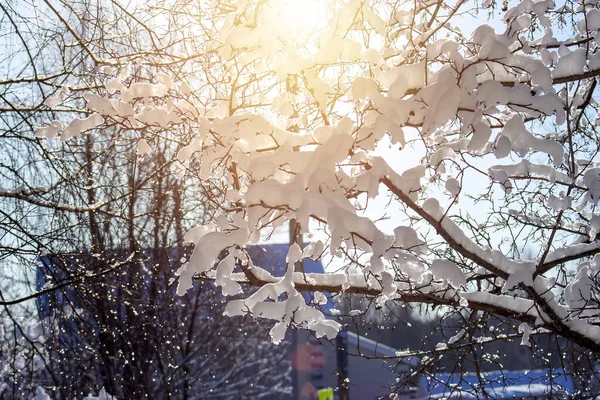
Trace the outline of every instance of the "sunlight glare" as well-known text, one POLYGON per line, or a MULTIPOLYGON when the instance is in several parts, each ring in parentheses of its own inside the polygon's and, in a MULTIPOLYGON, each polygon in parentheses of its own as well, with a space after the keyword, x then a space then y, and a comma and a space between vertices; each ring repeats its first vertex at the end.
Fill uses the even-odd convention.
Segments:
POLYGON ((331 1, 323 0, 270 0, 267 7, 265 15, 265 21, 277 32, 297 43, 306 42, 312 36, 326 29, 329 21, 331 1))

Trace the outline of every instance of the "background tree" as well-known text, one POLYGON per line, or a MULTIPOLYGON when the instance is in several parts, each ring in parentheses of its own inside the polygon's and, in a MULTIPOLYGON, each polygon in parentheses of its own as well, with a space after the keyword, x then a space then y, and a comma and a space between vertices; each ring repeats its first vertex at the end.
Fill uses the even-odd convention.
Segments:
MULTIPOLYGON (((237 398, 283 397, 290 392, 290 364, 284 347, 273 354, 262 325, 250 324, 249 318, 223 319, 224 298, 212 284, 199 282, 187 296, 175 296, 172 280, 183 259, 190 254, 184 243, 184 233, 201 219, 212 220, 219 194, 214 184, 200 185, 180 173, 174 156, 193 137, 185 127, 174 131, 148 125, 126 130, 116 124, 64 143, 41 141, 33 136, 36 119, 60 115, 86 118, 79 99, 60 109, 51 111, 47 106, 99 84, 86 76, 96 69, 87 57, 91 49, 104 55, 114 52, 139 52, 134 43, 146 41, 148 32, 127 26, 128 11, 115 2, 47 3, 36 9, 33 3, 14 2, 2 5, 3 54, 11 55, 2 64, 10 67, 0 86, 3 95, 0 182, 3 273, 12 284, 2 286, 3 352, 1 395, 5 398, 29 398, 42 388, 53 398, 81 398, 104 389, 119 398, 237 398), (153 150, 139 142, 140 135, 153 135, 153 150)), ((138 65, 130 70, 137 76, 130 82, 148 82, 160 73, 155 67, 138 65)))

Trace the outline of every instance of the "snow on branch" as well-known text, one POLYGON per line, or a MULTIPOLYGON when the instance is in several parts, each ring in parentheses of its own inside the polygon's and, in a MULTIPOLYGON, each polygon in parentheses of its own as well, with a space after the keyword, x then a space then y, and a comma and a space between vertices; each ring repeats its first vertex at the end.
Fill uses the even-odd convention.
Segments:
MULTIPOLYGON (((184 294, 196 279, 213 279, 225 295, 240 295, 242 282, 260 287, 256 292, 228 303, 227 315, 249 314, 277 321, 270 334, 275 342, 280 341, 288 326, 305 327, 321 336, 334 337, 341 324, 328 319, 299 293, 305 291, 361 293, 385 301, 417 302, 486 311, 520 320, 524 337, 537 328, 549 329, 589 348, 600 349, 597 320, 591 317, 596 270, 586 259, 598 252, 600 168, 596 161, 599 141, 595 79, 600 73, 595 35, 600 26, 597 9, 590 9, 574 28, 572 38, 557 38, 552 31, 559 18, 551 2, 525 0, 505 12, 503 34, 483 22, 470 34, 454 30, 454 18, 469 2, 458 2, 445 18, 430 12, 428 2, 407 13, 396 9, 385 19, 377 8, 353 0, 345 4, 312 36, 301 41, 276 23, 262 4, 206 14, 215 36, 196 39, 200 54, 182 58, 138 55, 126 65, 94 55, 92 45, 83 49, 96 63, 113 66, 98 76, 104 87, 81 94, 63 88, 43 103, 49 107, 85 102, 87 117, 47 121, 35 131, 35 137, 70 143, 83 135, 115 127, 137 135, 136 156, 151 160, 155 142, 164 132, 193 132, 189 140, 180 140, 169 161, 180 166, 181 178, 214 185, 207 199, 219 208, 212 221, 189 232, 186 238, 196 244, 191 257, 178 269, 178 294, 184 294), (343 265, 343 273, 304 274, 293 268, 304 256, 297 244, 290 245, 286 275, 276 279, 243 251, 291 220, 297 221, 300 234, 317 235, 321 247, 314 259, 328 259, 343 265), (378 218, 385 212, 394 227, 378 218), (528 248, 536 254, 528 258, 523 255, 528 248)), ((30 193, 3 190, 0 197, 12 197, 44 206, 49 204, 30 193)), ((99 212, 107 202, 81 208, 56 205, 63 210, 99 212)))

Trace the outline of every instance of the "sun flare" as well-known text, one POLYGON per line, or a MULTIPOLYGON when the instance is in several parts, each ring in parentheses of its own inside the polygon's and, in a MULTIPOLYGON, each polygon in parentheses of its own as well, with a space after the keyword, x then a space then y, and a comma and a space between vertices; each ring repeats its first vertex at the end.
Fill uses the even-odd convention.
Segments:
POLYGON ((304 42, 308 40, 313 36, 323 31, 327 28, 331 14, 332 1, 322 0, 270 0, 267 5, 265 11, 265 22, 275 29, 276 31, 284 34, 296 42, 304 42))

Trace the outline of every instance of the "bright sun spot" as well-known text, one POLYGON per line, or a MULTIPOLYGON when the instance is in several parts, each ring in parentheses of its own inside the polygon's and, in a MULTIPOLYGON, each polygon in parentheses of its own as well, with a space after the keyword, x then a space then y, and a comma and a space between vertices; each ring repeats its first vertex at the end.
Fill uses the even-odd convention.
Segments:
POLYGON ((312 36, 326 29, 328 24, 331 13, 332 1, 322 0, 269 0, 268 4, 265 10, 265 22, 270 25, 278 31, 284 33, 297 43, 307 41, 312 36))

